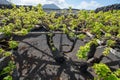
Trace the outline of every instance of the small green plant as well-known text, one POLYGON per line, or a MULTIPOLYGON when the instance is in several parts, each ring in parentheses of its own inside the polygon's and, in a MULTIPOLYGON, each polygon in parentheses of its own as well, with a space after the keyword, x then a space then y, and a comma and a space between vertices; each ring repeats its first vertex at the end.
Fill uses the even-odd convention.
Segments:
POLYGON ((80 46, 79 50, 78 50, 76 55, 78 58, 82 58, 85 59, 86 58, 88 53, 90 50, 90 46, 91 45, 87 44, 84 46, 80 46))
POLYGON ((22 30, 18 32, 18 35, 22 35, 23 36, 27 34, 28 34, 28 30, 26 29, 20 29, 22 30))
POLYGON ((9 75, 5 77, 4 78, 3 80, 13 80, 12 76, 9 75))
POLYGON ((105 36, 106 38, 110 38, 112 35, 110 33, 106 33, 105 36))
POLYGON ((16 48, 18 46, 18 42, 16 41, 9 41, 9 47, 12 49, 16 48))
MULTIPOLYGON (((120 79, 115 73, 110 70, 110 69, 106 64, 100 63, 98 64, 94 64, 93 68, 95 69, 95 73, 98 75, 97 79, 100 80, 120 80, 120 79)), ((115 72, 118 74, 119 74, 119 70, 118 72, 115 72)))
POLYGON ((54 47, 52 47, 52 51, 56 51, 56 48, 54 47))
POLYGON ((14 62, 12 61, 10 61, 7 67, 6 67, 0 72, 0 76, 6 74, 8 74, 8 76, 4 77, 4 79, 2 80, 12 80, 12 75, 11 77, 12 72, 15 67, 14 62))
POLYGON ((20 34, 24 35, 28 34, 28 30, 26 29, 22 29, 20 32, 20 34))
POLYGON ((13 53, 7 51, 7 52, 4 53, 4 56, 9 56, 13 53))
POLYGON ((92 40, 84 45, 85 46, 80 46, 80 47, 76 55, 78 58, 82 59, 86 59, 87 57, 87 55, 90 50, 91 45, 95 44, 96 46, 97 44, 97 43, 96 39, 94 39, 92 40))
POLYGON ((108 47, 104 49, 103 54, 105 56, 106 56, 110 53, 110 49, 112 48, 108 47))
POLYGON ((120 38, 120 33, 116 36, 119 38, 120 38))
POLYGON ((115 45, 115 41, 113 40, 107 40, 107 46, 114 46, 115 45))
POLYGON ((120 79, 120 69, 118 69, 113 73, 116 74, 120 79))
POLYGON ((3 56, 7 57, 11 55, 12 53, 8 51, 6 51, 1 48, 0 49, 0 57, 4 57, 3 56))
POLYGON ((80 39, 83 39, 87 36, 83 34, 81 34, 76 36, 80 39))
POLYGON ((4 51, 1 47, 0 50, 0 54, 4 52, 4 51))

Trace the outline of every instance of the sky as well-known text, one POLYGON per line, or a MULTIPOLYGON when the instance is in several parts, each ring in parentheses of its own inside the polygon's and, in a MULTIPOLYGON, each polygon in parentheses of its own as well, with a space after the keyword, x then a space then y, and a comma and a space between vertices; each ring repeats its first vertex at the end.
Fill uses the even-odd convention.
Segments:
POLYGON ((99 7, 104 6, 110 5, 113 4, 120 3, 120 0, 7 0, 10 1, 16 4, 21 5, 33 5, 42 4, 42 5, 46 4, 50 4, 54 3, 55 4, 62 9, 65 8, 71 7, 77 9, 84 9, 93 10, 99 7))

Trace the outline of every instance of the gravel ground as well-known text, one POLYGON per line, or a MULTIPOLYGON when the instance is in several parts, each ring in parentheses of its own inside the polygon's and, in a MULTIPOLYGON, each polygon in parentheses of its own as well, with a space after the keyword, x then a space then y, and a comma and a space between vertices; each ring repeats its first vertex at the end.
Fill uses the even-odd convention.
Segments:
MULTIPOLYGON (((66 53, 66 55, 70 58, 63 63, 64 64, 59 64, 55 62, 47 44, 46 43, 46 39, 45 35, 26 35, 28 36, 20 37, 16 37, 14 38, 21 41, 19 45, 18 50, 15 54, 16 58, 16 62, 18 74, 19 80, 93 80, 93 78, 95 75, 92 69, 90 68, 87 69, 89 70, 85 72, 81 72, 79 68, 80 64, 82 64, 83 61, 79 60, 76 56, 76 53, 79 48, 79 46, 84 45, 84 43, 82 41, 78 40, 73 51, 69 53, 66 53), (79 66, 76 66, 77 65, 79 66)), ((101 61, 109 65, 113 69, 120 67, 120 59, 111 54, 107 57, 109 58, 105 58, 101 61)), ((57 48, 59 48, 60 40, 60 34, 57 34, 54 38, 54 43, 57 48)), ((67 39, 65 35, 63 35, 63 44, 73 45, 72 44, 72 43, 67 39)), ((103 50, 103 48, 98 48, 95 56, 98 57, 100 56, 103 50)), ((68 51, 69 50, 71 46, 66 46, 62 49, 68 51)))

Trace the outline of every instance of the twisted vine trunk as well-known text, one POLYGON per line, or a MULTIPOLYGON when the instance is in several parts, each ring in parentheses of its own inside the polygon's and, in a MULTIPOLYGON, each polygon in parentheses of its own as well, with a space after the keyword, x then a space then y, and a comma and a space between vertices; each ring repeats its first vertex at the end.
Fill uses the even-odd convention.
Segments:
POLYGON ((59 50, 55 47, 53 40, 53 38, 55 35, 56 34, 51 34, 53 35, 46 34, 46 38, 48 46, 54 58, 57 63, 63 63, 65 60, 64 54, 59 50))

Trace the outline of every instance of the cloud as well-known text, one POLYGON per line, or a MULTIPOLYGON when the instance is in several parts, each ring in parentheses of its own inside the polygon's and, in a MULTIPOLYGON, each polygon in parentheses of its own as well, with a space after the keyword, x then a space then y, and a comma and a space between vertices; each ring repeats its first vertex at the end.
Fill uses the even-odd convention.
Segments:
POLYGON ((40 3, 43 4, 47 3, 46 2, 46 0, 21 0, 17 1, 15 0, 16 2, 14 3, 21 5, 36 5, 40 3))
POLYGON ((64 0, 46 0, 46 4, 49 4, 54 3, 55 4, 61 8, 65 8, 69 6, 71 6, 64 0))
POLYGON ((91 9, 95 9, 99 7, 104 6, 96 1, 93 0, 89 2, 83 1, 78 5, 80 6, 77 6, 77 8, 82 9, 89 9, 87 10, 91 9))
POLYGON ((94 9, 98 7, 103 6, 101 4, 96 1, 92 0, 88 1, 90 2, 86 1, 83 1, 79 3, 81 4, 77 5, 70 3, 72 4, 69 4, 65 1, 67 0, 13 0, 15 4, 26 5, 35 5, 39 4, 39 3, 43 5, 46 4, 53 4, 51 3, 55 4, 61 8, 68 8, 70 5, 72 8, 81 9, 94 9))
POLYGON ((43 5, 46 4, 50 4, 54 3, 55 4, 61 8, 64 8, 69 6, 71 5, 67 4, 65 0, 14 0, 15 5, 16 4, 23 5, 35 5, 39 4, 39 3, 43 5))

